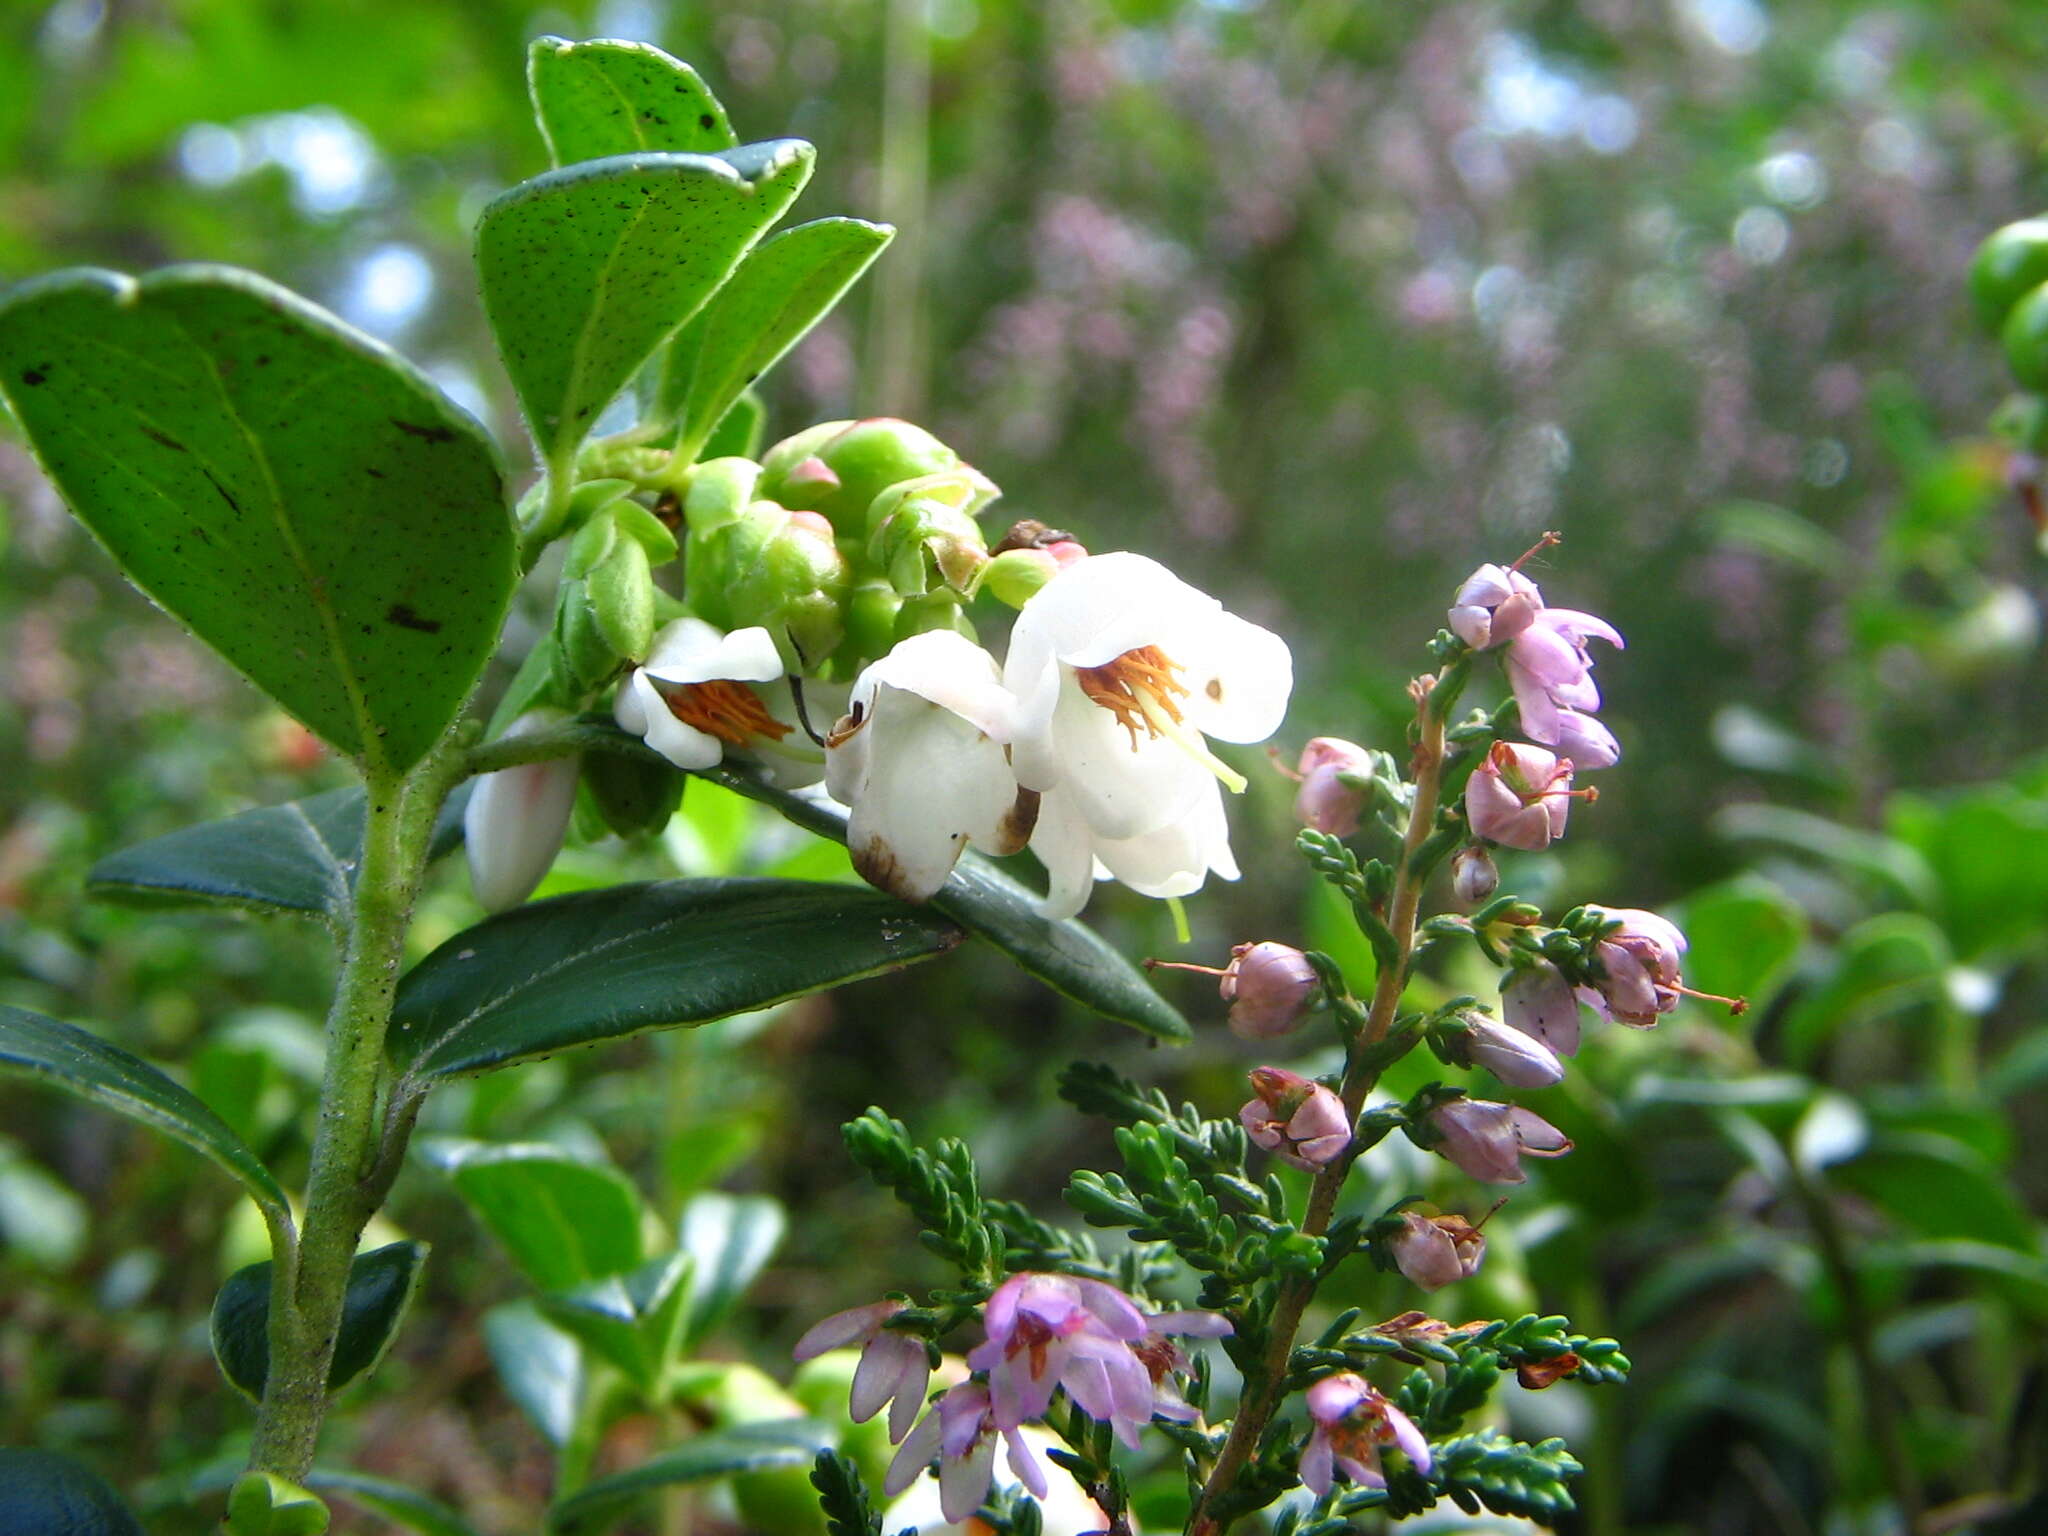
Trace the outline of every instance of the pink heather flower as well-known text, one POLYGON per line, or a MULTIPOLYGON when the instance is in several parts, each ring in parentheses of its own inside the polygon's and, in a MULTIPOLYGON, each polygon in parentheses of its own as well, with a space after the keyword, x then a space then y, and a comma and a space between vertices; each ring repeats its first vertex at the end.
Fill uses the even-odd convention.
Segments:
POLYGON ((1526 1181, 1519 1162, 1523 1155, 1548 1158, 1564 1155, 1573 1144, 1558 1130, 1532 1112, 1511 1104, 1465 1098, 1437 1105, 1428 1118, 1439 1139, 1434 1148, 1468 1175, 1486 1182, 1512 1184, 1526 1181))
POLYGON ((1356 781, 1372 776, 1372 755, 1364 748, 1339 738, 1317 737, 1306 743, 1297 765, 1300 786, 1295 803, 1296 816, 1302 826, 1341 838, 1357 833, 1370 790, 1356 781))
POLYGON ((1545 1045, 1554 1055, 1567 1056, 1576 1053, 1580 1042, 1579 1000, 1570 984, 1555 966, 1540 962, 1535 965, 1515 969, 1499 987, 1503 1021, 1545 1045))
POLYGON ((1043 1468, 1015 1425, 999 1427, 992 1409, 990 1389, 978 1381, 966 1381, 948 1390, 902 1442, 887 1471, 883 1489, 892 1498, 904 1493, 934 1459, 939 1461, 941 1512, 948 1523, 964 1523, 985 1502, 993 1475, 994 1443, 998 1431, 1005 1441, 1008 1466, 1035 1498, 1044 1499, 1050 1490, 1043 1468))
POLYGON ((1571 798, 1594 798, 1596 791, 1571 789, 1573 763, 1539 747, 1496 741, 1469 779, 1464 798, 1466 816, 1474 835, 1512 848, 1539 852, 1564 833, 1571 798))
POLYGON ((1589 772, 1613 766, 1620 758, 1620 748, 1611 731, 1595 717, 1570 708, 1560 708, 1557 712, 1559 724, 1556 740, 1550 744, 1560 757, 1570 760, 1576 772, 1589 772))
POLYGON ((1658 915, 1638 909, 1607 909, 1605 915, 1621 922, 1595 946, 1594 955, 1603 974, 1592 989, 1594 1006, 1615 1021, 1639 1027, 1653 1026, 1661 1014, 1671 1011, 1686 991, 1681 982, 1680 959, 1688 945, 1678 927, 1658 915))
POLYGON ((1433 1467, 1430 1446, 1411 1420, 1361 1376, 1346 1372, 1316 1382, 1305 1395, 1313 1431, 1301 1455, 1300 1474, 1303 1484, 1319 1496, 1329 1493, 1337 1469, 1362 1486, 1381 1488, 1386 1485, 1380 1462, 1384 1445, 1397 1446, 1417 1471, 1426 1474, 1433 1467))
POLYGON ((1248 1074, 1257 1097, 1241 1106, 1240 1119, 1254 1144, 1272 1152, 1294 1166, 1313 1171, 1330 1163, 1343 1153, 1352 1140, 1350 1118, 1341 1099, 1331 1089, 1285 1069, 1261 1065, 1248 1074))
POLYGON ((1411 1210, 1400 1213, 1405 1229, 1390 1240, 1389 1247, 1399 1273, 1427 1292, 1475 1275, 1483 1260, 1487 1242, 1483 1234, 1461 1215, 1426 1216, 1411 1210))
POLYGON ((1270 1039, 1291 1033, 1316 1002, 1321 983, 1302 951, 1271 941, 1237 945, 1219 984, 1220 996, 1230 1004, 1228 1022, 1232 1032, 1248 1040, 1270 1039))
POLYGON ((1460 904, 1466 907, 1475 907, 1493 895, 1499 884, 1498 870, 1487 850, 1480 844, 1466 844, 1452 856, 1452 878, 1454 895, 1460 904))
POLYGON ((1587 641, 1596 637, 1620 648, 1626 643, 1614 628, 1598 617, 1569 609, 1543 608, 1510 644, 1505 663, 1508 680, 1519 705, 1523 730, 1532 740, 1546 745, 1559 746, 1565 733, 1564 710, 1583 715, 1599 707, 1601 697, 1591 678, 1592 662, 1587 651, 1587 641))
POLYGON ((905 1309, 904 1302, 887 1300, 841 1312, 820 1321, 801 1337, 792 1354, 799 1363, 833 1350, 860 1344, 863 1348, 850 1389, 849 1412, 854 1422, 866 1422, 886 1404, 890 1405, 889 1431, 891 1443, 902 1443, 925 1400, 930 1371, 929 1355, 924 1340, 912 1334, 886 1329, 887 1320, 905 1309))
POLYGON ((1457 1035, 1452 1049, 1466 1066, 1483 1068, 1509 1087, 1530 1089, 1552 1086, 1563 1079, 1564 1069, 1555 1054, 1537 1037, 1476 1011, 1465 1018, 1466 1028, 1457 1035))
POLYGON ((1201 1417, 1198 1410, 1186 1402, 1175 1378, 1191 1371, 1191 1363, 1173 1336, 1224 1337, 1233 1332, 1230 1322, 1219 1314, 1191 1309, 1148 1316, 1149 1332, 1131 1348, 1153 1383, 1153 1398, 1145 1418, 1119 1417, 1110 1421, 1119 1439, 1134 1449, 1139 1443, 1138 1432, 1155 1417, 1192 1423, 1201 1417))
POLYGON ((1529 627, 1544 606, 1537 585, 1518 571, 1492 564, 1483 565, 1459 588, 1447 618, 1450 629, 1474 650, 1484 650, 1512 641, 1529 627))

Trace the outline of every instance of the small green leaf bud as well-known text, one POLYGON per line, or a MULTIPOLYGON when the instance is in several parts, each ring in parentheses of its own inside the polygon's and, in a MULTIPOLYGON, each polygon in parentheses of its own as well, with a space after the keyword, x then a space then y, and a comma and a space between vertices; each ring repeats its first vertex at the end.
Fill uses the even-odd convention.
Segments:
POLYGON ((619 532, 641 545, 651 564, 660 564, 675 559, 679 547, 675 533, 652 511, 632 500, 621 500, 612 505, 608 514, 616 521, 619 532))
POLYGON ((616 538, 608 555, 585 578, 586 595, 599 630, 618 658, 636 662, 644 660, 652 643, 655 624, 652 575, 647 550, 636 538, 623 536, 616 538))
POLYGON ((691 533, 707 533, 737 521, 756 497, 758 484, 762 477, 762 466, 738 457, 706 461, 694 468, 683 504, 684 519, 691 533))

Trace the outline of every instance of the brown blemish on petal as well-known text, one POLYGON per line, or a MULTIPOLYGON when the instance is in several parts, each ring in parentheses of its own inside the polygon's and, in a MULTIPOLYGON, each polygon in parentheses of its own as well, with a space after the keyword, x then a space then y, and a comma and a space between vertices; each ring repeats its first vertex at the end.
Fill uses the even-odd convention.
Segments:
POLYGON ((849 844, 848 849, 854 869, 868 883, 906 902, 921 903, 929 898, 910 887, 906 875, 893 851, 878 837, 872 837, 859 847, 849 844))

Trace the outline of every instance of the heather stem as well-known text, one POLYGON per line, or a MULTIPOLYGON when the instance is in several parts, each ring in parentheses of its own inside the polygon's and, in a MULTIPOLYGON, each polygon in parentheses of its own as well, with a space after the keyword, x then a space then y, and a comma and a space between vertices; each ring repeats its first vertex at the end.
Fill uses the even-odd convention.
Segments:
MULTIPOLYGON (((1348 1114, 1355 1122, 1378 1075, 1377 1069, 1361 1070, 1359 1063, 1390 1031, 1405 986, 1416 935, 1417 919, 1426 873, 1418 868, 1420 851, 1435 827, 1445 749, 1444 720, 1431 699, 1444 674, 1418 678, 1410 687, 1417 706, 1417 740, 1412 765, 1414 793, 1386 919, 1395 943, 1394 962, 1380 969, 1363 1028, 1352 1043, 1341 1095, 1348 1114)), ((1269 1327, 1267 1349, 1255 1372, 1248 1374, 1230 1434, 1194 1504, 1188 1527, 1189 1536, 1222 1536, 1236 1515, 1218 1508, 1256 1451, 1280 1400, 1301 1318, 1316 1290, 1315 1278, 1303 1278, 1283 1284, 1269 1327)), ((1355 1153, 1348 1151, 1316 1174, 1301 1230, 1317 1237, 1326 1233, 1355 1153)))

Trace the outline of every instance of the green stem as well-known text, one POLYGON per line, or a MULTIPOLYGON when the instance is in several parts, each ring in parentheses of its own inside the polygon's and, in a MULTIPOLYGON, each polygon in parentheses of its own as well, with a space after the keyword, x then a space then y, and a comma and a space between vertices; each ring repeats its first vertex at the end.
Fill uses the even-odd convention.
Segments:
MULTIPOLYGON (((1391 1029, 1407 979, 1425 876, 1418 870, 1419 854, 1435 826, 1445 748, 1443 712, 1431 698, 1442 676, 1420 678, 1410 688, 1417 705, 1418 737, 1413 761, 1414 793, 1386 921, 1395 941, 1394 963, 1380 969, 1364 1026, 1351 1045, 1341 1093, 1348 1115, 1355 1122, 1379 1073, 1359 1066, 1391 1029)), ((1223 1536, 1236 1516, 1227 1506, 1219 1508, 1259 1445, 1280 1402, 1302 1316, 1315 1293, 1317 1280, 1308 1276, 1282 1285, 1268 1330, 1266 1350, 1255 1372, 1248 1374, 1232 1429, 1194 1504, 1187 1529, 1190 1536, 1223 1536)), ((1328 1230, 1343 1184, 1357 1152, 1349 1150, 1319 1171, 1313 1183, 1301 1230, 1318 1237, 1328 1230)))
POLYGON ((269 1366, 249 1466, 299 1480, 312 1464, 327 1403, 326 1381, 338 1334, 349 1273, 362 1231, 388 1191, 411 1119, 403 1108, 388 1128, 379 1106, 387 1083, 383 1050, 411 912, 423 868, 433 817, 449 781, 438 753, 404 776, 368 772, 363 850, 337 987, 327 1022, 326 1060, 310 1167, 306 1213, 296 1247, 275 1248, 269 1331, 269 1366))

